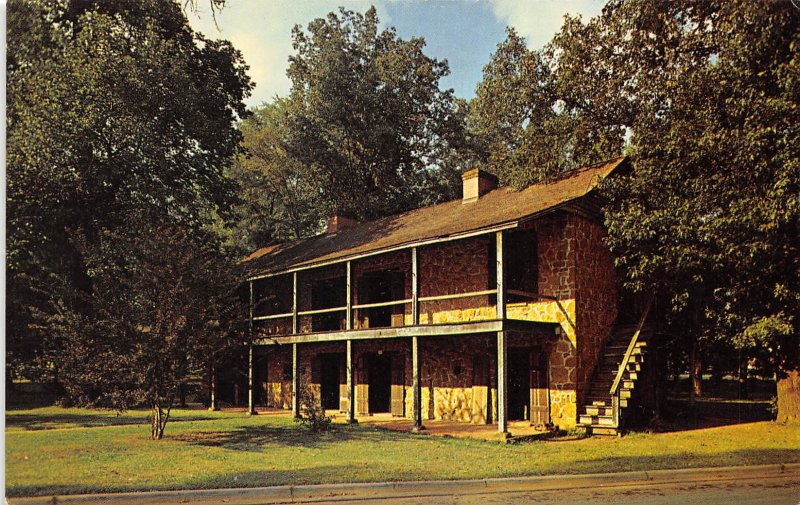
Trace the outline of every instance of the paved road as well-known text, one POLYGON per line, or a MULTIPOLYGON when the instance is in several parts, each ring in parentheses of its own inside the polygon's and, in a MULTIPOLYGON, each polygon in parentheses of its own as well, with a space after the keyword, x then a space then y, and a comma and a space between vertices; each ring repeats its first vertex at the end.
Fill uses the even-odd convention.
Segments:
POLYGON ((794 505, 800 504, 800 478, 778 478, 774 479, 743 480, 709 483, 622 486, 613 488, 560 490, 521 492, 498 492, 483 494, 421 496, 402 498, 386 498, 378 500, 363 499, 344 501, 334 501, 312 502, 316 505, 359 505, 377 503, 384 505, 409 505, 426 504, 449 505, 503 505, 507 504, 522 505, 534 504, 571 505, 595 505, 599 504, 636 505, 794 505))
POLYGON ((433 504, 473 505, 530 504, 575 505, 584 504, 655 505, 800 505, 800 464, 774 465, 763 466, 628 472, 624 473, 533 477, 463 481, 446 481, 298 486, 280 486, 268 488, 183 491, 24 498, 9 499, 9 503, 16 505, 129 504, 139 505, 172 504, 213 505, 251 505, 312 503, 317 504, 359 504, 380 503, 388 505, 433 504))

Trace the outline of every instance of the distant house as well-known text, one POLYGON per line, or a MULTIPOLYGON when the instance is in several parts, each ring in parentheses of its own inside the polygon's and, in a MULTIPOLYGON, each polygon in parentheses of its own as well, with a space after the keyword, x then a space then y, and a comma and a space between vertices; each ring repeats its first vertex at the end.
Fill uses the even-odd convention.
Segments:
POLYGON ((508 432, 508 420, 527 420, 537 425, 616 427, 620 403, 626 405, 641 357, 641 343, 628 349, 631 332, 613 340, 619 305, 612 256, 603 242, 605 235, 595 189, 599 181, 628 165, 622 158, 562 174, 557 180, 516 191, 497 187, 497 177, 477 169, 463 174, 463 198, 370 222, 358 222, 340 217, 330 218, 326 234, 264 248, 247 257, 257 369, 251 372, 251 404, 298 410, 297 386, 303 374, 324 407, 345 413, 349 419, 376 413, 406 417, 419 428, 429 419, 446 419, 474 423, 497 423, 499 432, 508 432), (609 388, 616 379, 618 390, 613 396, 609 388))

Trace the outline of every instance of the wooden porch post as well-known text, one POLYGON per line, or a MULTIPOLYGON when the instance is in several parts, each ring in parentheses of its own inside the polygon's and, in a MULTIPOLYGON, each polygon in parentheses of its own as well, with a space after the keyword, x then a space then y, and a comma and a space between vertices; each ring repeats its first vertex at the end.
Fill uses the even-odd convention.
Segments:
POLYGON ((292 334, 297 334, 298 330, 298 273, 293 271, 293 288, 292 311, 292 334))
POLYGON ((421 377, 419 349, 419 337, 415 336, 412 339, 412 384, 413 406, 413 422, 412 431, 418 431, 426 429, 422 423, 422 410, 421 387, 421 377))
POLYGON ((348 339, 346 343, 346 371, 348 407, 347 414, 347 422, 351 424, 357 423, 355 416, 355 397, 354 374, 354 357, 352 340, 348 339))
MULTIPOLYGON (((497 334, 497 382, 498 396, 497 400, 498 408, 498 431, 501 433, 508 433, 508 375, 507 344, 506 333, 500 330, 497 334)), ((496 235, 496 257, 497 293, 496 297, 497 313, 497 319, 504 320, 506 317, 504 256, 503 231, 498 231, 496 235)))
POLYGON ((507 369, 507 343, 505 331, 499 331, 497 334, 497 368, 498 378, 497 382, 498 396, 497 400, 498 410, 498 432, 503 433, 508 433, 508 415, 507 408, 508 404, 507 393, 508 378, 507 369))
MULTIPOLYGON (((353 325, 352 296, 352 272, 351 261, 347 261, 346 266, 346 330, 351 330, 353 325)), ((349 340, 348 343, 349 346, 349 340)))
POLYGON ((418 263, 418 251, 416 247, 412 247, 412 281, 411 285, 412 293, 412 325, 419 325, 419 286, 418 263))
POLYGON ((292 413, 294 418, 299 418, 300 416, 299 384, 298 369, 298 344, 293 342, 292 347, 292 413))

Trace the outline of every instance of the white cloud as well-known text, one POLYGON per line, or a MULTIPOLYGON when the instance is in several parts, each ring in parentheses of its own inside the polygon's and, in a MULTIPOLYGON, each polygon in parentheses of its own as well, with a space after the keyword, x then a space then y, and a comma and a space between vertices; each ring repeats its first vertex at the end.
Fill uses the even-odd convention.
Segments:
MULTIPOLYGON (((245 61, 250 67, 249 75, 257 85, 247 105, 259 105, 277 95, 287 95, 290 89, 290 82, 286 75, 289 55, 293 52, 291 45, 291 30, 294 25, 299 24, 305 27, 312 20, 335 10, 342 4, 349 9, 364 12, 371 4, 364 1, 320 0, 233 0, 228 2, 222 11, 216 14, 217 28, 208 5, 201 1, 197 3, 201 10, 196 13, 189 12, 188 17, 192 27, 211 39, 227 39, 238 49, 242 51, 245 61)), ((376 4, 382 26, 390 21, 382 2, 371 2, 376 4)))
POLYGON ((582 15, 584 22, 600 13, 606 0, 491 0, 492 11, 496 17, 507 25, 515 28, 519 34, 527 39, 528 47, 532 49, 537 49, 542 47, 551 40, 563 24, 563 18, 565 14, 582 15))

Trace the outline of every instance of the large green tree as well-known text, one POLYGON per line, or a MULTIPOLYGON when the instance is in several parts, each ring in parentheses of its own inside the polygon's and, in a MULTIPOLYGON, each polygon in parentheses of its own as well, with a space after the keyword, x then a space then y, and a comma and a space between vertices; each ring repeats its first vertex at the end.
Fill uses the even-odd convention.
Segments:
MULTIPOLYGON (((92 297, 100 270, 88 264, 91 257, 111 257, 100 250, 114 243, 102 238, 122 230, 150 226, 141 219, 159 218, 193 231, 206 226, 213 214, 225 213, 234 198, 234 185, 223 173, 238 150, 241 136, 235 122, 246 113, 243 102, 251 86, 241 54, 225 41, 208 40, 190 29, 180 2, 167 0, 126 0, 111 2, 85 0, 59 1, 15 0, 8 4, 7 117, 7 189, 8 277, 7 294, 9 372, 22 372, 44 354, 43 339, 56 336, 42 318, 55 315, 51 309, 64 304, 64 290, 56 293, 53 286, 64 285, 75 291, 70 310, 90 317, 94 310, 92 297)), ((58 354, 46 353, 51 359, 39 370, 59 371, 58 354)))
POLYGON ((239 201, 234 207, 234 217, 227 231, 227 240, 235 251, 245 254, 270 243, 306 237, 318 233, 324 216, 319 204, 319 192, 311 179, 309 167, 298 160, 287 151, 286 147, 290 133, 288 126, 288 99, 277 97, 272 101, 252 110, 252 114, 238 125, 243 135, 243 152, 238 155, 230 170, 230 177, 239 184, 239 201))
POLYGON ((617 156, 621 153, 625 129, 610 123, 587 107, 586 97, 595 97, 592 88, 582 89, 580 97, 574 88, 575 82, 566 83, 559 64, 565 52, 572 58, 582 59, 585 64, 597 64, 593 57, 575 49, 572 36, 559 36, 543 50, 529 50, 524 39, 509 27, 506 40, 500 43, 483 71, 483 77, 476 89, 476 95, 471 104, 470 128, 477 139, 482 161, 489 170, 497 174, 503 183, 521 187, 546 179, 567 170, 617 156))
POLYGON ((423 51, 425 43, 422 38, 400 39, 392 27, 381 31, 375 9, 370 7, 364 15, 342 9, 310 23, 306 31, 297 25, 293 32, 294 53, 287 72, 292 82, 289 110, 290 133, 287 146, 290 155, 309 168, 309 182, 319 190, 318 199, 322 214, 340 213, 359 219, 372 219, 434 202, 441 198, 441 191, 453 177, 444 171, 453 171, 452 151, 464 142, 463 127, 464 115, 456 105, 451 90, 441 90, 438 81, 449 73, 447 62, 428 57, 423 51))
POLYGON ((713 349, 714 342, 767 351, 778 376, 778 419, 800 419, 800 378, 797 372, 800 349, 798 235, 800 204, 800 12, 789 2, 732 2, 612 0, 601 15, 585 24, 569 18, 555 42, 561 49, 557 69, 559 86, 575 90, 566 107, 590 113, 608 127, 629 130, 634 171, 610 181, 607 190, 612 201, 607 218, 611 244, 630 289, 658 292, 665 303, 667 323, 692 343, 704 342, 713 349))
POLYGON ((136 214, 137 227, 101 231, 98 244, 90 244, 84 235, 76 234, 74 241, 91 273, 92 284, 90 291, 76 290, 67 283, 54 283, 51 288, 58 296, 43 319, 49 334, 46 347, 51 361, 59 366, 59 382, 64 388, 71 403, 81 406, 94 406, 122 410, 143 404, 151 409, 151 439, 162 439, 174 402, 179 398, 179 388, 191 378, 203 377, 210 365, 246 348, 246 305, 240 293, 240 278, 228 257, 221 253, 211 232, 201 233, 161 217, 136 214))

